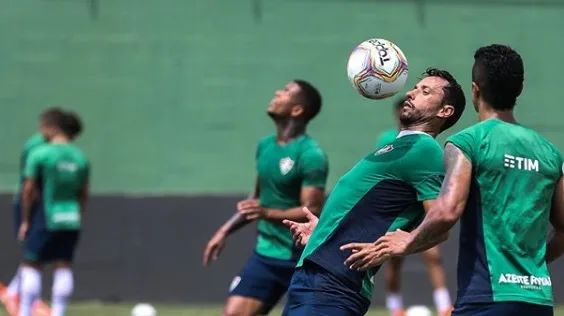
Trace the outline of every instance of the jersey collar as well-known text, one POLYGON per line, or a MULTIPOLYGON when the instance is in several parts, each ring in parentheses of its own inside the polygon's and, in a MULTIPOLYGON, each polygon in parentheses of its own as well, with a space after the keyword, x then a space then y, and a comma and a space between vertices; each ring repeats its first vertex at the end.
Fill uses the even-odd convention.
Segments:
POLYGON ((399 138, 410 135, 419 134, 430 136, 431 136, 430 134, 420 131, 419 131, 404 130, 400 131, 396 138, 399 138))

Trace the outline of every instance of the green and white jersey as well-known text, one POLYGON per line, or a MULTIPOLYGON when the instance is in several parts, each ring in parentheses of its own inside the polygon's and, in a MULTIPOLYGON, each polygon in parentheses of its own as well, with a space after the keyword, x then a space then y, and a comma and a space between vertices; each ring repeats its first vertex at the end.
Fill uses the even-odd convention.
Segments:
POLYGON ((81 222, 80 203, 79 198, 81 189, 87 184, 89 176, 89 163, 80 149, 72 144, 56 144, 48 143, 35 148, 28 156, 24 173, 25 179, 34 179, 38 184, 40 191, 40 211, 45 212, 46 228, 53 231, 62 230, 80 230, 81 222))
POLYGON ((398 229, 411 230, 420 222, 424 215, 423 201, 436 199, 444 177, 444 169, 442 161, 443 150, 433 137, 425 133, 409 131, 402 131, 395 140, 386 146, 372 152, 366 156, 338 181, 322 210, 318 224, 311 236, 298 263, 298 268, 309 261, 320 266, 350 286, 353 290, 369 299, 372 297, 372 278, 379 268, 366 272, 352 271, 344 265, 344 261, 352 253, 339 250, 342 245, 353 242, 373 242, 388 232, 398 229))
MULTIPOLYGON (((285 210, 301 206, 301 188, 308 187, 325 188, 328 174, 328 161, 327 156, 316 141, 307 135, 303 135, 284 145, 278 145, 275 134, 261 139, 257 147, 256 158, 260 202, 263 207, 285 210)), ((297 260, 302 251, 295 247, 291 233, 284 224, 259 219, 258 226, 258 236, 255 250, 259 255, 282 260, 297 260)))
POLYGON ((447 141, 458 147, 471 162, 473 168, 471 189, 465 209, 461 219, 460 246, 458 265, 458 303, 477 303, 511 301, 518 301, 543 305, 553 305, 551 281, 545 260, 546 242, 552 198, 557 180, 562 176, 563 158, 558 149, 550 142, 534 130, 520 125, 507 123, 497 119, 487 119, 450 137, 447 141))

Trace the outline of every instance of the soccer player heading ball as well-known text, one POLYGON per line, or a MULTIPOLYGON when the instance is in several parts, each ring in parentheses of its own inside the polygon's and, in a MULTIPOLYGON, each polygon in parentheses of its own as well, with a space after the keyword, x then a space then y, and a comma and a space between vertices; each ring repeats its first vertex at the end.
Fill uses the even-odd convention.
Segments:
POLYGON ((444 174, 442 162, 442 149, 435 139, 438 134, 452 126, 460 119, 465 107, 465 97, 459 84, 446 70, 430 69, 423 73, 424 77, 408 94, 400 113, 401 131, 393 142, 369 154, 340 179, 328 199, 313 233, 307 234, 315 224, 315 218, 304 224, 286 221, 305 248, 292 279, 284 316, 365 315, 370 305, 373 285, 371 279, 380 267, 364 267, 370 262, 345 262, 350 255, 373 243, 388 232, 398 229, 409 230, 418 224, 425 212, 433 203, 439 193, 444 174))
POLYGON ((315 140, 306 134, 307 125, 320 112, 322 99, 319 93, 310 83, 300 80, 294 80, 276 92, 268 108, 268 114, 274 122, 278 133, 262 138, 258 144, 256 154, 256 167, 257 171, 256 188, 251 198, 238 203, 238 213, 217 231, 207 245, 204 254, 204 265, 217 258, 225 243, 227 236, 251 221, 258 220, 258 233, 255 251, 239 275, 234 278, 223 315, 233 315, 248 316, 266 314, 286 292, 297 261, 301 253, 301 248, 294 247, 292 236, 282 222, 286 219, 300 221, 305 219, 301 208, 306 205, 317 215, 325 199, 324 190, 328 173, 328 164, 327 157, 315 140))

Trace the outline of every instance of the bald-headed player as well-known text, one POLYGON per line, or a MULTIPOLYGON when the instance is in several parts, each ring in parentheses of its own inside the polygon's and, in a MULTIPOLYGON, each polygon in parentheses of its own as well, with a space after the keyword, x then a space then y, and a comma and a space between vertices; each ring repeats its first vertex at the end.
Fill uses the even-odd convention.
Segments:
POLYGON ((383 258, 405 255, 433 245, 433 239, 446 233, 461 218, 460 247, 457 272, 458 293, 453 316, 554 316, 552 284, 547 265, 563 253, 562 234, 564 230, 564 160, 559 150, 551 142, 534 130, 518 123, 514 115, 514 109, 523 88, 524 78, 524 67, 522 58, 516 51, 505 45, 495 44, 479 48, 475 53, 472 74, 472 98, 480 122, 448 138, 445 147, 444 162, 446 177, 436 203, 428 212, 420 226, 411 233, 395 232, 376 242, 376 256, 383 258), (549 222, 558 233, 546 243, 549 222))
MULTIPOLYGON (((430 281, 433 288, 433 297, 436 309, 440 316, 449 316, 452 310, 452 303, 446 283, 446 279, 439 246, 436 246, 422 253, 423 259, 426 265, 430 281)), ((386 306, 392 316, 405 316, 404 304, 400 288, 401 284, 401 270, 404 260, 400 257, 390 259, 385 274, 387 295, 386 300, 386 306)), ((386 131, 381 134, 377 141, 376 149, 379 149, 393 142, 399 133, 399 128, 394 128, 386 131)), ((398 99, 394 102, 393 113, 394 119, 399 127, 401 123, 400 118, 404 104, 407 99, 406 96, 398 99)))
POLYGON ((257 175, 255 191, 251 198, 237 203, 238 213, 218 230, 206 246, 203 259, 204 265, 218 258, 228 236, 251 221, 258 221, 258 233, 255 251, 238 276, 233 280, 223 315, 253 316, 267 314, 285 293, 302 250, 294 246, 291 234, 282 223, 283 220, 304 221, 305 217, 301 209, 305 205, 318 215, 325 198, 325 189, 328 172, 328 161, 326 155, 317 142, 306 133, 308 123, 317 116, 321 108, 322 100, 318 90, 308 82, 301 80, 294 80, 276 92, 268 108, 268 114, 276 125, 276 134, 261 139, 258 144, 256 154, 256 165, 257 175))
POLYGON ((379 270, 379 266, 365 269, 363 261, 356 261, 354 255, 363 254, 363 248, 368 247, 386 233, 400 228, 408 230, 418 223, 437 197, 444 174, 442 163, 442 148, 435 139, 438 134, 454 125, 462 115, 465 105, 465 97, 460 86, 450 73, 444 70, 428 69, 414 88, 406 94, 407 100, 403 105, 400 116, 401 130, 393 142, 367 155, 339 180, 324 206, 318 222, 313 214, 309 215, 307 224, 285 221, 300 243, 305 244, 305 248, 292 279, 288 294, 288 299, 283 315, 288 316, 365 315, 370 305, 373 287, 372 278, 379 270))

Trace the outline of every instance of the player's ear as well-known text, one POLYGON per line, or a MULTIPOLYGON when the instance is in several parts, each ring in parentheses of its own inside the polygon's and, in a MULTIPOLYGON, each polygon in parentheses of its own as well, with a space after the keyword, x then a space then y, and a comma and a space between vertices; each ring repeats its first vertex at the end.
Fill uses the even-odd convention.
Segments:
POLYGON ((472 82, 472 84, 471 91, 473 100, 478 100, 480 96, 480 89, 478 85, 474 82, 472 82))
POLYGON ((446 118, 445 119, 450 117, 454 114, 455 110, 454 106, 450 105, 446 104, 448 105, 443 105, 442 107, 437 114, 437 117, 444 118, 446 118))
POLYGON ((293 117, 297 117, 301 116, 305 112, 304 110, 304 106, 299 104, 298 104, 294 106, 293 105, 291 112, 291 116, 293 117))

